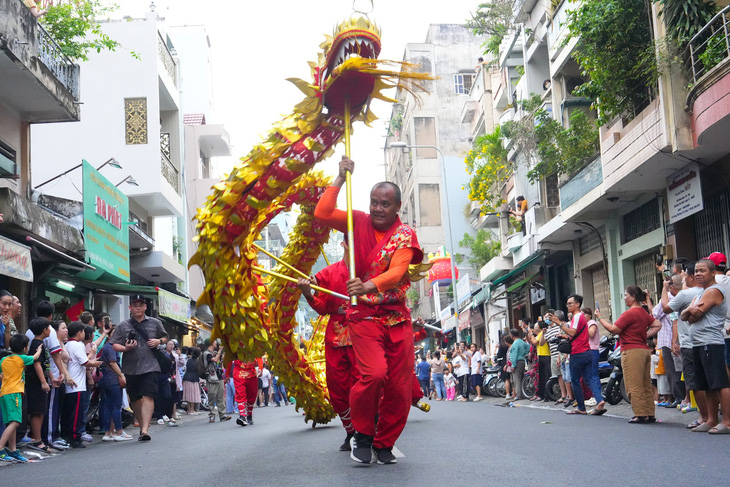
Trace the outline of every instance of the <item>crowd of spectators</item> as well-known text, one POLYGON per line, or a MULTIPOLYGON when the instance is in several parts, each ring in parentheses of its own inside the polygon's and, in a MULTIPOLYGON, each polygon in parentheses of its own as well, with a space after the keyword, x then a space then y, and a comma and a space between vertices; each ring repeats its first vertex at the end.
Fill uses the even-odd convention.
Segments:
POLYGON ((467 401, 472 393, 475 401, 481 400, 485 370, 481 367, 495 365, 504 384, 507 405, 524 400, 548 402, 547 381, 552 377, 557 379, 561 395, 553 404, 564 406, 571 415, 603 415, 607 410, 599 375, 600 339, 606 335, 616 336, 620 350, 624 384, 634 415, 628 422, 634 424, 656 423, 655 407, 677 408, 686 413, 698 411, 700 417, 687 426, 691 431, 730 435, 730 309, 725 298, 730 292, 730 276, 723 253, 713 253, 706 259, 691 263, 686 259, 677 259, 669 272, 657 265, 665 277, 659 303, 654 303, 646 290, 632 285, 625 289, 623 299, 627 309, 612 323, 605 319, 601 310, 583 306, 583 297, 577 294, 567 296, 565 304, 567 312, 550 310, 533 325, 529 319, 524 319, 512 329, 503 331, 492 363, 483 350, 463 342, 419 356, 416 372, 424 394, 436 400, 467 401), (527 370, 535 377, 536 393, 528 397, 521 388, 527 370))
MULTIPOLYGON (((181 348, 177 340, 167 340, 167 334, 159 320, 146 315, 146 303, 142 295, 131 296, 130 318, 116 326, 107 313, 82 312, 77 320, 68 323, 54 319, 54 305, 48 301, 38 301, 26 333, 19 333, 16 323, 22 307, 19 299, 0 289, 0 461, 27 463, 28 450, 43 453, 61 452, 70 448, 84 448, 95 439, 91 434, 99 432, 101 442, 122 442, 135 439, 124 429, 132 425, 139 428, 138 441, 150 441, 149 426, 154 419, 161 425, 176 427, 184 404, 189 415, 198 415, 200 409, 207 409, 210 423, 215 422, 216 412, 220 421, 231 420, 230 413, 236 410, 235 389, 230 370, 223 367, 224 351, 218 342, 205 341, 199 346, 181 348)), ((257 406, 289 404, 286 389, 269 370, 267 360, 264 356, 255 363, 258 380, 257 406)))

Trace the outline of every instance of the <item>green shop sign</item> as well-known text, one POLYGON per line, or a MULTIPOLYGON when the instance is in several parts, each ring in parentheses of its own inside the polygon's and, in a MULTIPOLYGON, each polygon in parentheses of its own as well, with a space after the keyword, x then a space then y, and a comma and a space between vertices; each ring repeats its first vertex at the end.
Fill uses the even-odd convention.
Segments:
POLYGON ((78 276, 88 279, 129 282, 130 278, 129 263, 129 230, 128 226, 129 214, 128 197, 119 190, 84 159, 83 164, 83 189, 84 231, 87 261, 96 268, 96 271, 85 271, 78 276))

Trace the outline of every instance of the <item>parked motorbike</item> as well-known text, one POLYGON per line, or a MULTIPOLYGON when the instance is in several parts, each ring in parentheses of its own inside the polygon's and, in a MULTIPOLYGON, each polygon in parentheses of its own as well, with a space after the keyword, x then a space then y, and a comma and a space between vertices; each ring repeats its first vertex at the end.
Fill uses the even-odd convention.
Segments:
POLYGON ((607 402, 612 405, 618 404, 622 399, 629 403, 631 402, 626 391, 623 376, 623 372, 621 364, 621 359, 620 346, 616 346, 613 352, 608 355, 608 363, 614 367, 607 382, 604 395, 607 402))
POLYGON ((505 393, 505 386, 504 382, 500 377, 501 366, 495 365, 485 369, 483 384, 483 391, 490 396, 499 397, 504 397, 505 393))

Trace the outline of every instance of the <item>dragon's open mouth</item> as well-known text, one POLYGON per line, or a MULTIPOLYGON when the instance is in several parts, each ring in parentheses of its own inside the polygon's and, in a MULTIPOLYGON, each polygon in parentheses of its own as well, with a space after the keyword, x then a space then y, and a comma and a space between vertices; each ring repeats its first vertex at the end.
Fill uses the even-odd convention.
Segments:
POLYGON ((348 32, 347 38, 341 40, 338 44, 338 48, 335 54, 331 57, 327 66, 326 76, 328 76, 339 66, 346 60, 355 57, 359 57, 367 59, 375 59, 379 55, 380 49, 379 43, 369 37, 357 35, 353 36, 353 32, 348 32))

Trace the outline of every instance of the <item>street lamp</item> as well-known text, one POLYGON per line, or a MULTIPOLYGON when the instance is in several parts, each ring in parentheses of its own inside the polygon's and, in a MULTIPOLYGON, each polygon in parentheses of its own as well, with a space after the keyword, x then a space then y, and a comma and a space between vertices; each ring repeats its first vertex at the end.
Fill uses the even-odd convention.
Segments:
POLYGON ((127 183, 134 186, 139 186, 139 185, 134 178, 130 175, 129 175, 121 181, 117 184, 116 183, 115 187, 119 187, 121 185, 126 182, 127 183))
MULTIPOLYGON (((73 171, 83 166, 83 162, 66 171, 42 183, 34 188, 37 189, 68 174, 73 171)), ((122 169, 121 164, 113 157, 112 157, 97 168, 96 167, 97 171, 107 165, 118 169, 122 169)))
POLYGON ((459 312, 459 304, 457 288, 456 274, 456 270, 454 261, 455 257, 455 247, 453 241, 453 234, 451 226, 451 222, 449 212, 449 203, 446 174, 445 169, 445 159, 443 154, 438 147, 431 145, 410 145, 402 141, 395 141, 390 144, 389 148, 411 149, 426 148, 436 150, 441 158, 441 166, 444 192, 443 190, 445 220, 448 225, 448 229, 450 249, 451 256, 450 260, 452 284, 455 313, 457 319, 456 332, 456 336, 457 342, 461 340, 458 322, 459 312))

